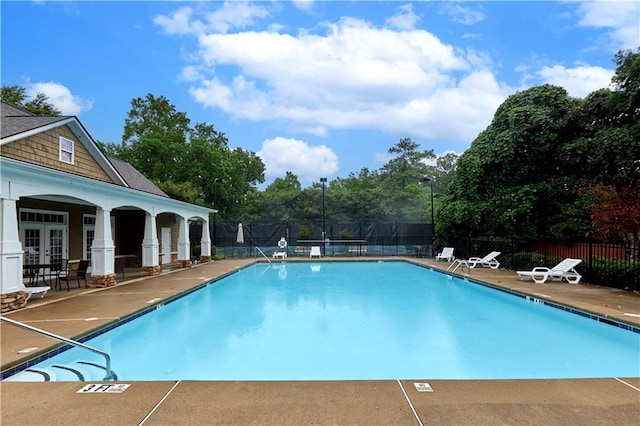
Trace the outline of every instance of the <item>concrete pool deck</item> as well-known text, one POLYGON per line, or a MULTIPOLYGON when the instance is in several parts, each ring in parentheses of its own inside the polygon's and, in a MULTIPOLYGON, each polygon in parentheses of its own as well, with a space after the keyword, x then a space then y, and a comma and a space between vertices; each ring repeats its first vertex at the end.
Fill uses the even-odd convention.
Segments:
MULTIPOLYGON (((116 381, 132 385, 121 394, 93 393, 77 394, 85 383, 75 382, 26 383, 0 382, 1 425, 171 425, 251 425, 307 425, 414 425, 419 424, 468 425, 636 425, 640 416, 640 364, 638 377, 562 380, 431 380, 427 377, 396 381, 224 382, 194 381, 140 382, 116 381), (418 392, 413 383, 429 382, 434 392, 418 392)), ((148 278, 130 279, 107 289, 52 290, 44 299, 32 299, 25 308, 4 316, 68 338, 76 337, 210 280, 259 260, 252 259, 226 259, 148 278)), ((514 272, 507 270, 473 269, 469 278, 622 321, 640 327, 640 294, 582 284, 551 283, 546 286, 519 280, 514 272)), ((0 326, 0 353, 3 370, 55 345, 50 339, 3 322, 0 326), (18 353, 25 348, 39 348, 29 354, 18 353)), ((431 259, 405 259, 445 270, 448 264, 431 259)), ((289 262, 308 259, 288 258, 289 262)), ((369 257, 348 260, 373 260, 369 257)), ((380 260, 388 261, 396 258, 385 257, 380 260)))

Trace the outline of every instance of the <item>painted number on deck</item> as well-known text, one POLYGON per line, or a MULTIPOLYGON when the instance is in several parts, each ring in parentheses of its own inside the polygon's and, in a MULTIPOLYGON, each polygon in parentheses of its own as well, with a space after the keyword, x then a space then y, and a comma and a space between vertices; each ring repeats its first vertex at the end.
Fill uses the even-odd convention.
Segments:
POLYGON ((77 391, 77 393, 121 393, 125 391, 131 384, 88 384, 84 386, 84 387, 77 391))

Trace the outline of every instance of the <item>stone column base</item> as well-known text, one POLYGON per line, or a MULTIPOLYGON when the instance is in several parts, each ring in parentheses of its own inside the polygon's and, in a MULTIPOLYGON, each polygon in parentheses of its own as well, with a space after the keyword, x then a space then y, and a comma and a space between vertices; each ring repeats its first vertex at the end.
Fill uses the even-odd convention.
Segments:
POLYGON ((199 263, 204 263, 211 262, 212 259, 211 256, 201 256, 199 260, 199 263))
POLYGON ((8 312, 23 308, 27 302, 27 293, 22 291, 17 292, 9 293, 1 295, 1 313, 8 312))
POLYGON ((155 266, 145 266, 141 268, 140 272, 140 276, 152 276, 159 275, 161 272, 161 268, 160 264, 155 266))
POLYGON ((179 267, 182 268, 188 268, 192 266, 192 264, 191 260, 179 260, 178 263, 179 267))
POLYGON ((101 288, 113 286, 117 283, 116 274, 107 275, 101 276, 92 275, 87 285, 88 288, 101 288))

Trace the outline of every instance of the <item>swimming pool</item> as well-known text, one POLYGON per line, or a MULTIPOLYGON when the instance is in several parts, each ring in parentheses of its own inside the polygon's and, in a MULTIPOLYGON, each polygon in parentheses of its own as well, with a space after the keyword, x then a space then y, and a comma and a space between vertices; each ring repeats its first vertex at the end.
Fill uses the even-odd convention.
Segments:
MULTIPOLYGON (((472 379, 634 377, 640 376, 640 334, 547 306, 533 299, 526 299, 409 263, 408 262, 334 262, 259 264, 250 266, 96 337, 85 343, 111 353, 113 369, 121 380, 302 380, 414 379, 472 379)), ((48 368, 52 365, 70 365, 80 360, 103 364, 102 358, 74 348, 41 362, 38 367, 48 368)))

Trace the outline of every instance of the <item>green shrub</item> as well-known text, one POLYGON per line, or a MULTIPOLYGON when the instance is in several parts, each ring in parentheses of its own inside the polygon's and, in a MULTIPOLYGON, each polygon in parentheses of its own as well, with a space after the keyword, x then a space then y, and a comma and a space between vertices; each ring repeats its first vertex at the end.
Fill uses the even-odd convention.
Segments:
POLYGON ((339 233, 339 238, 343 240, 353 240, 354 238, 354 236, 350 231, 346 230, 341 230, 339 233))
POLYGON ((518 252, 510 255, 500 256, 497 259, 501 262, 501 266, 509 269, 518 270, 530 270, 536 267, 545 266, 550 267, 560 262, 561 260, 554 257, 547 256, 547 257, 535 252, 518 252))
POLYGON ((638 263, 630 263, 621 259, 595 257, 585 262, 591 267, 579 269, 582 264, 577 268, 583 275, 583 279, 587 282, 610 287, 628 290, 640 290, 638 277, 640 276, 640 267, 638 263), (581 272, 584 269, 584 273, 581 272))
POLYGON ((309 228, 302 226, 301 226, 298 231, 298 239, 301 240, 305 240, 312 239, 313 237, 313 231, 309 228))

